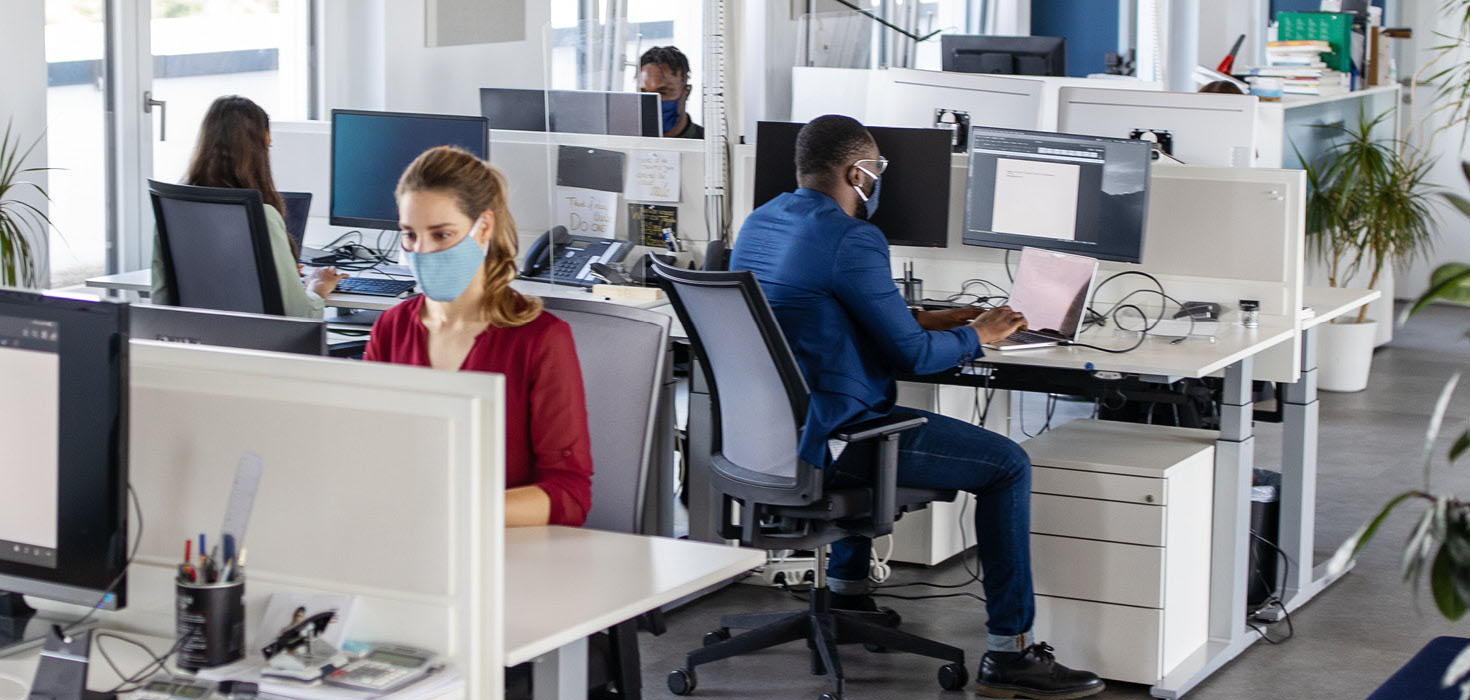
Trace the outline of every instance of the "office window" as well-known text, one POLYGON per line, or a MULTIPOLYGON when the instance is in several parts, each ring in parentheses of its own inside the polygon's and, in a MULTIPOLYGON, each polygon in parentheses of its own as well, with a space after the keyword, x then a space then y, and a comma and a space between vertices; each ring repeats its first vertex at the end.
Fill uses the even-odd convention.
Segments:
POLYGON ((107 249, 107 230, 105 200, 105 129, 103 95, 104 18, 103 0, 47 0, 45 4, 45 47, 48 75, 47 104, 47 135, 48 193, 52 200, 48 214, 54 226, 48 243, 52 287, 79 285, 86 277, 104 274, 107 249))
MULTIPOLYGON (((624 65, 615 70, 611 86, 594 84, 601 78, 601 66, 595 69, 600 75, 589 76, 584 61, 579 60, 588 43, 589 35, 596 34, 606 11, 607 0, 598 0, 596 17, 582 19, 579 15, 580 0, 552 0, 550 86, 554 89, 593 89, 636 90, 637 59, 650 47, 672 45, 684 52, 690 61, 692 91, 687 107, 693 121, 702 122, 703 38, 703 2, 668 2, 664 0, 626 0, 627 31, 623 54, 624 65)), ((727 12, 735 13, 733 6, 727 12)))
POLYGON ((153 177, 176 182, 185 174, 199 125, 211 101, 222 95, 235 94, 250 98, 266 110, 273 120, 299 120, 307 118, 308 90, 308 0, 151 0, 151 38, 154 98, 167 101, 167 141, 155 138, 153 177))

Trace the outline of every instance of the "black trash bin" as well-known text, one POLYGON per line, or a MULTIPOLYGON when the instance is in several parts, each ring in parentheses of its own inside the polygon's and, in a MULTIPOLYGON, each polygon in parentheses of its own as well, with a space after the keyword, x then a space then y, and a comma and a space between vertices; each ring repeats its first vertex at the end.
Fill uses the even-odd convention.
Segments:
POLYGON ((1277 552, 1279 541, 1280 497, 1281 474, 1270 470, 1254 469, 1250 521, 1249 573, 1247 603, 1247 611, 1253 614, 1260 610, 1268 601, 1279 594, 1280 582, 1278 576, 1279 559, 1277 552))

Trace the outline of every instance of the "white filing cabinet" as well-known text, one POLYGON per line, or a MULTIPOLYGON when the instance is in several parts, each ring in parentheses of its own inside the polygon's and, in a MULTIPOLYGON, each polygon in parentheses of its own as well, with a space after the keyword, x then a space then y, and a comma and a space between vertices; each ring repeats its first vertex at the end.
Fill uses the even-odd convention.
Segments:
POLYGON ((1153 685, 1207 641, 1214 446, 1217 432, 1081 419, 1052 430, 1023 444, 1033 463, 1032 564, 1037 600, 1036 639, 1048 641, 1069 666, 1091 670, 1108 679, 1153 685))

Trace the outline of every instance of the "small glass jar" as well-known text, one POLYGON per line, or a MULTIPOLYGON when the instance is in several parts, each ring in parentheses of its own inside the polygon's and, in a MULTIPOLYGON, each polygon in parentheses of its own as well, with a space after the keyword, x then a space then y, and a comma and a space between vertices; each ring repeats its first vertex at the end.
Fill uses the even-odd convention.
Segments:
POLYGON ((1259 323, 1259 311, 1260 305, 1258 300, 1253 300, 1243 299, 1239 301, 1239 309, 1241 313, 1241 325, 1246 328, 1257 328, 1259 323))

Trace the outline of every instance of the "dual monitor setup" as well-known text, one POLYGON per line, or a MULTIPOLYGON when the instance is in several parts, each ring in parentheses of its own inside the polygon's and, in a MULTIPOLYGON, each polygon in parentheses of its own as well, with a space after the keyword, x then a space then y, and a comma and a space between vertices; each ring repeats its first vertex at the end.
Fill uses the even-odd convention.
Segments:
MULTIPOLYGON (((971 129, 962 244, 1014 250, 1032 247, 1114 261, 1139 262, 1142 256, 1151 158, 1149 143, 1138 140, 975 126, 971 129)), ((939 129, 868 127, 880 151, 890 162, 883 179, 883 200, 872 220, 894 246, 948 247, 952 156, 949 132, 939 129)), ((796 189, 795 142, 802 123, 760 122, 757 133, 754 207, 796 189)))

